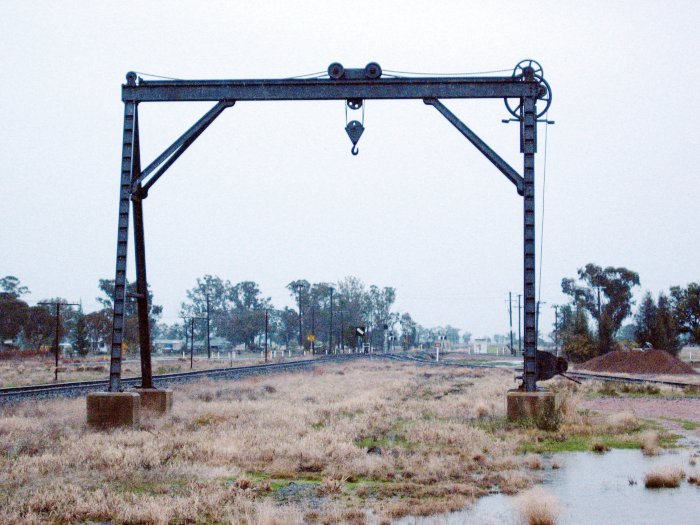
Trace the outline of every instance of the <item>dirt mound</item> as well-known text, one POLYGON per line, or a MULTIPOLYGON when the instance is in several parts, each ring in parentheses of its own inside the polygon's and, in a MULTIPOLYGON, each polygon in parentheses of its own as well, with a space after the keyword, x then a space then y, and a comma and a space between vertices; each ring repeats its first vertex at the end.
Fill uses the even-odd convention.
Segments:
POLYGON ((621 350, 608 353, 594 358, 579 365, 577 369, 599 372, 608 372, 638 374, 697 374, 694 368, 663 350, 652 349, 643 351, 621 350))

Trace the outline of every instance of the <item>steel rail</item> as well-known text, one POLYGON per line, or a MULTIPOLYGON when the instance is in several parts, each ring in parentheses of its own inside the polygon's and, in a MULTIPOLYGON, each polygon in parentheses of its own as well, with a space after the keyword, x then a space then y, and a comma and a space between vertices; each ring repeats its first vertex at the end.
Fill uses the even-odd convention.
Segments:
POLYGON ((678 388, 684 388, 688 387, 700 389, 700 384, 691 383, 679 381, 674 381, 637 377, 633 377, 614 375, 599 374, 584 372, 572 372, 570 371, 566 374, 578 379, 597 380, 622 382, 638 384, 642 384, 646 383, 670 386, 678 388))
MULTIPOLYGON (((154 380, 161 386, 176 383, 180 383, 205 377, 210 378, 235 378, 304 368, 321 364, 325 362, 349 361, 361 357, 367 357, 368 354, 346 354, 346 355, 325 356, 313 359, 256 365, 249 365, 237 367, 230 367, 166 374, 155 375, 154 380)), ((102 390, 108 385, 108 380, 93 380, 89 381, 68 382, 53 384, 46 384, 10 387, 0 388, 0 403, 5 400, 38 397, 68 397, 80 395, 91 391, 102 390)), ((123 379, 123 385, 129 387, 137 387, 141 385, 141 376, 123 379)), ((373 353, 368 356, 377 357, 373 353)))

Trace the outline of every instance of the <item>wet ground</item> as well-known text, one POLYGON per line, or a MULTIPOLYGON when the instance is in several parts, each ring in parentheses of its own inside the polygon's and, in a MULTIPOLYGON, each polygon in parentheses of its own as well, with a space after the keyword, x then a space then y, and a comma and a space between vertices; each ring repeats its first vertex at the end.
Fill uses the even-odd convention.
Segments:
MULTIPOLYGON (((693 447, 667 451, 656 457, 646 457, 638 450, 613 450, 604 454, 586 453, 562 453, 547 457, 543 488, 554 495, 559 501, 561 506, 560 525, 583 525, 616 523, 630 525, 659 525, 663 524, 696 525, 700 523, 700 487, 682 481, 680 488, 660 489, 645 489, 644 484, 644 475, 655 467, 679 465, 688 473, 697 472, 700 468, 688 465, 691 452, 700 452, 697 442, 693 447), (561 465, 559 469, 551 469, 552 459, 561 465)), ((485 524, 515 525, 520 523, 517 507, 517 496, 495 494, 478 500, 472 509, 439 516, 424 518, 407 517, 396 522, 401 525, 430 525, 485 524)))

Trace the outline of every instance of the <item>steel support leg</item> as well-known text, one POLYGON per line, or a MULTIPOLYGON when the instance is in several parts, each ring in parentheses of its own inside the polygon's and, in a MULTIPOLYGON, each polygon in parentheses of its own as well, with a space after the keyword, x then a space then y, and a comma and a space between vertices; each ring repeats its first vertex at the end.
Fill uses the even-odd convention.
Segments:
MULTIPOLYGON (((132 203, 133 215, 137 295, 138 324, 142 382, 141 388, 153 388, 151 358, 151 345, 149 315, 148 290, 146 270, 145 240, 143 214, 143 198, 140 192, 136 190, 131 199, 132 203)), ((140 144, 138 114, 138 107, 136 109, 134 140, 134 155, 132 181, 138 178, 141 172, 140 157, 140 144)))
POLYGON ((524 98, 523 104, 521 128, 521 150, 524 156, 524 190, 523 194, 524 206, 524 327, 525 331, 523 385, 525 391, 532 392, 537 390, 536 380, 537 374, 536 351, 537 347, 536 334, 536 298, 535 294, 536 286, 535 257, 535 179, 534 160, 536 149, 536 98, 524 98))
POLYGON ((118 230, 113 306, 113 315, 109 391, 114 392, 120 391, 121 385, 121 367, 122 347, 124 332, 124 325, 128 239, 131 184, 133 172, 133 150, 135 123, 136 103, 127 101, 125 105, 123 132, 123 143, 119 199, 118 230))

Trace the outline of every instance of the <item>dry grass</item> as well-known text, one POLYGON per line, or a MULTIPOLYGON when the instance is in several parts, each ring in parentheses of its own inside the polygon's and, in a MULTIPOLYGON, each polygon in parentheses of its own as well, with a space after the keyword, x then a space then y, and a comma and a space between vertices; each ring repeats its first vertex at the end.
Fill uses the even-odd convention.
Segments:
POLYGON ((366 522, 363 509, 372 508, 385 519, 410 514, 426 515, 460 509, 495 485, 512 494, 532 485, 515 453, 522 438, 517 432, 495 436, 481 424, 504 419, 503 395, 512 379, 509 373, 431 368, 361 361, 357 363, 328 365, 310 372, 251 378, 239 381, 204 381, 178 386, 173 414, 144 421, 141 430, 93 431, 85 426, 85 399, 26 402, 0 408, 0 523, 65 523, 110 521, 120 523, 237 523, 366 522))
POLYGON ((646 456, 653 456, 658 455, 659 451, 659 434, 655 431, 647 431, 641 434, 642 453, 646 456))
POLYGON ((620 412, 607 415, 607 422, 608 428, 611 433, 624 433, 638 431, 641 427, 641 423, 637 417, 632 412, 620 412))
POLYGON ((367 509, 384 522, 405 515, 429 515, 458 510, 495 487, 510 495, 529 489, 543 464, 540 456, 517 453, 527 444, 635 429, 638 422, 628 416, 600 421, 576 410, 579 391, 565 384, 560 387, 562 418, 559 430, 547 431, 506 424, 504 394, 512 384, 512 371, 417 366, 413 364, 364 361, 321 366, 309 371, 231 381, 201 381, 176 387, 173 414, 143 421, 141 430, 93 431, 85 426, 85 399, 30 402, 0 407, 0 525, 20 523, 63 523, 98 522, 158 524, 173 523, 341 523, 362 524, 368 522, 367 509))
MULTIPOLYGON (((0 387, 18 386, 50 383, 54 383, 54 359, 51 355, 0 360, 0 387)), ((58 378, 60 382, 107 379, 110 359, 105 356, 90 356, 85 358, 61 358, 59 365, 59 374, 58 378)), ((200 370, 232 366, 243 366, 262 363, 259 355, 251 352, 246 352, 243 357, 239 354, 236 360, 230 361, 227 354, 221 352, 220 359, 216 359, 216 352, 210 360, 203 356, 195 356, 193 370, 200 370)), ((190 370, 190 360, 188 354, 185 360, 176 356, 167 358, 156 356, 153 361, 153 374, 177 373, 190 370)), ((136 377, 141 375, 140 364, 137 360, 131 358, 123 362, 122 370, 123 377, 136 377)), ((306 359, 302 356, 294 356, 293 360, 306 359)), ((274 361, 281 361, 283 357, 279 357, 274 361)))
POLYGON ((685 478, 685 473, 683 469, 679 467, 662 467, 645 474, 645 487, 654 489, 657 488, 676 488, 680 486, 680 482, 685 478))
POLYGON ((594 452, 598 453, 602 453, 606 452, 610 450, 609 446, 605 444, 602 440, 598 439, 594 439, 591 444, 591 450, 594 452))
POLYGON ((537 487, 522 494, 518 499, 518 506, 520 514, 520 520, 523 525, 556 525, 560 512, 560 508, 557 499, 551 494, 541 488, 537 487))

